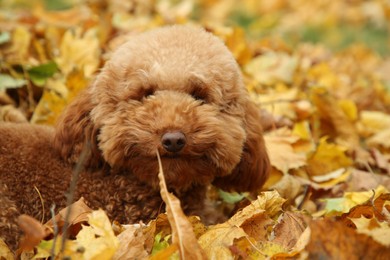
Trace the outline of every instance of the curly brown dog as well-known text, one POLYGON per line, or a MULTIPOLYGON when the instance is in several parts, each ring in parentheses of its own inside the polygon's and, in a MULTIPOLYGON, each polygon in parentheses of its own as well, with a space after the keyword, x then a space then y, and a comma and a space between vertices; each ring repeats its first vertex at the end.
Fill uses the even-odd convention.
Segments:
POLYGON ((89 156, 84 162, 84 170, 81 174, 75 194, 76 199, 83 196, 91 208, 103 208, 111 219, 124 223, 152 220, 163 209, 158 187, 156 150, 160 153, 168 188, 180 198, 185 213, 202 216, 207 185, 213 184, 225 190, 252 191, 260 189, 268 176, 269 162, 264 143, 258 108, 251 102, 235 59, 221 40, 204 30, 185 26, 172 26, 158 29, 138 35, 123 45, 115 52, 92 84, 69 105, 59 120, 55 130, 49 127, 24 124, 4 123, 0 125, 0 234, 13 244, 17 235, 15 220, 19 214, 28 214, 40 220, 44 213, 47 221, 49 210, 43 213, 39 191, 47 209, 54 203, 58 209, 65 206, 65 193, 69 186, 72 170, 85 146, 89 151, 89 156))

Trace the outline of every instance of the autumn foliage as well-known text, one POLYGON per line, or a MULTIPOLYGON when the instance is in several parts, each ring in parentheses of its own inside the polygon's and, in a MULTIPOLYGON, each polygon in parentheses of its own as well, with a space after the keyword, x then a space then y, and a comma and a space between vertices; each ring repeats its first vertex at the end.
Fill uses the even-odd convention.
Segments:
MULTIPOLYGON (((267 147, 272 166, 272 173, 263 190, 253 194, 230 194, 212 188, 210 195, 220 211, 225 213, 227 221, 213 226, 204 226, 196 216, 186 217, 181 210, 179 202, 165 187, 163 175, 164 168, 160 169, 161 194, 167 205, 167 213, 150 222, 132 226, 127 223, 111 223, 102 210, 93 211, 80 200, 74 204, 68 220, 65 208, 46 225, 24 214, 18 221, 25 235, 17 254, 25 258, 70 257, 74 259, 117 259, 143 258, 162 259, 172 258, 193 259, 290 259, 390 259, 390 92, 390 4, 384 0, 329 1, 311 0, 244 1, 200 0, 173 1, 169 0, 89 1, 17 1, 0 2, 0 121, 28 122, 42 124, 53 124, 63 109, 80 91, 86 87, 116 47, 139 32, 169 24, 197 23, 223 39, 241 66, 247 88, 261 110, 267 147), (65 222, 69 222, 69 239, 64 238, 62 231, 65 222)), ((14 256, 0 239, 0 257, 12 260, 14 256)))

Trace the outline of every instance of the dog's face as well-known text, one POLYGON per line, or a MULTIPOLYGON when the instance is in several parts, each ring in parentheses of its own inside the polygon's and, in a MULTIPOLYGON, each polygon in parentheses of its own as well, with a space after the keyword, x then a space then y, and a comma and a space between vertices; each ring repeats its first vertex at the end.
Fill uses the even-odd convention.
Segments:
MULTIPOLYGON (((210 34, 198 29, 177 26, 161 29, 138 36, 118 49, 107 63, 93 85, 87 90, 82 102, 88 102, 88 122, 83 119, 86 127, 91 129, 95 143, 103 160, 112 167, 137 175, 139 179, 154 186, 158 185, 156 150, 160 153, 167 183, 172 189, 183 190, 195 184, 209 184, 216 178, 230 174, 236 170, 243 156, 244 150, 248 148, 247 107, 248 98, 243 85, 238 66, 230 53, 220 40, 210 34)), ((262 139, 260 127, 257 135, 262 139)))

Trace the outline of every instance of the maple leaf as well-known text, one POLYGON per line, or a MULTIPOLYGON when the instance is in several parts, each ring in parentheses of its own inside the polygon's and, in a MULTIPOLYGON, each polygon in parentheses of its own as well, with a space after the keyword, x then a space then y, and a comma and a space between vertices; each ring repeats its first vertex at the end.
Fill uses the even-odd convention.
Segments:
POLYGON ((112 229, 111 224, 109 220, 104 211, 100 209, 99 211, 94 211, 89 215, 88 222, 90 226, 83 226, 81 230, 77 235, 73 249, 76 253, 81 247, 83 250, 83 259, 108 259, 112 258, 119 246, 119 242, 112 229))

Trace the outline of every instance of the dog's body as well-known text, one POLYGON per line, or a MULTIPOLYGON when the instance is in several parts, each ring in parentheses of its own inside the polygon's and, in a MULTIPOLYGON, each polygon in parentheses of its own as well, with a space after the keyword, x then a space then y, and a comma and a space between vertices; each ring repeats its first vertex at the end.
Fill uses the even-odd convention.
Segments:
POLYGON ((212 183, 226 190, 251 191, 259 189, 268 177, 269 163, 264 144, 258 109, 250 100, 243 84, 239 69, 233 57, 220 40, 203 30, 175 25, 142 34, 120 47, 106 64, 94 83, 72 102, 60 118, 55 130, 48 127, 23 124, 0 124, 0 232, 5 238, 15 237, 15 219, 18 214, 28 214, 40 219, 43 214, 40 196, 45 204, 45 216, 49 213, 48 209, 54 202, 58 208, 65 206, 65 192, 68 188, 73 167, 80 159, 80 153, 86 149, 88 156, 82 162, 84 169, 80 177, 76 191, 76 199, 82 195, 92 208, 103 208, 112 219, 125 223, 150 220, 163 210, 158 187, 156 150, 160 153, 168 188, 178 196, 186 213, 202 215, 207 186, 212 183))

